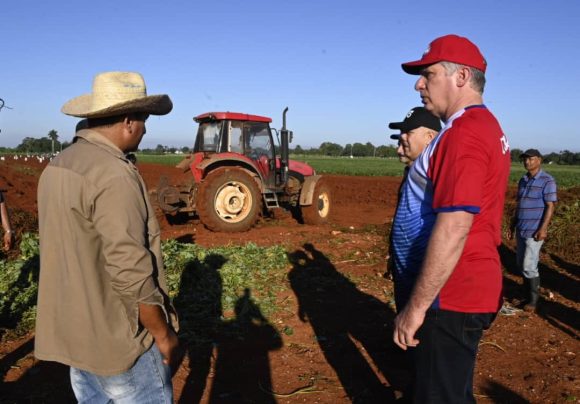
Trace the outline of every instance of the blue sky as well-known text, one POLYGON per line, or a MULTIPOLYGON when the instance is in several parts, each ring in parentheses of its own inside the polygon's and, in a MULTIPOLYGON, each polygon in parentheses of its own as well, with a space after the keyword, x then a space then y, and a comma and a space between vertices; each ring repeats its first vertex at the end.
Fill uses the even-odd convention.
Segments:
POLYGON ((60 140, 72 140, 76 119, 62 114, 59 109, 67 100, 90 91, 93 76, 98 72, 116 70, 138 71, 145 77, 149 94, 168 93, 175 106, 170 115, 150 118, 141 147, 170 146, 192 146, 197 128, 191 118, 203 112, 227 110, 270 116, 278 129, 281 125, 281 111, 288 105, 288 127, 294 131, 294 146, 317 147, 321 142, 390 144, 388 122, 401 120, 410 108, 421 104, 413 88, 416 77, 403 73, 400 63, 418 59, 432 39, 450 33, 466 36, 477 44, 488 61, 485 103, 497 116, 513 148, 538 148, 544 152, 567 150, 580 151, 580 129, 572 117, 580 115, 575 102, 580 93, 578 74, 580 63, 580 1, 498 0, 478 2, 437 1, 337 0, 233 0, 148 2, 144 1, 20 0, 4 2, 0 10, 0 96, 11 109, 0 110, 0 146, 16 147, 25 136, 41 137, 56 129, 60 140))

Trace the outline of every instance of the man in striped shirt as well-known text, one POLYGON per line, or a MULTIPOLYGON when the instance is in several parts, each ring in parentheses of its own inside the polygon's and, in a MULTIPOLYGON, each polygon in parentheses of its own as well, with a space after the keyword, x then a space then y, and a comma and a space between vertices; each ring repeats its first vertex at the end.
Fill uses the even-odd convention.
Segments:
POLYGON ((517 264, 522 273, 524 280, 524 288, 528 295, 524 309, 528 311, 535 311, 539 296, 540 279, 538 267, 540 249, 547 236, 548 227, 552 217, 557 199, 557 190, 554 178, 541 169, 542 155, 537 149, 529 149, 519 156, 528 172, 521 178, 518 184, 517 207, 510 229, 510 239, 515 232, 517 243, 517 264))

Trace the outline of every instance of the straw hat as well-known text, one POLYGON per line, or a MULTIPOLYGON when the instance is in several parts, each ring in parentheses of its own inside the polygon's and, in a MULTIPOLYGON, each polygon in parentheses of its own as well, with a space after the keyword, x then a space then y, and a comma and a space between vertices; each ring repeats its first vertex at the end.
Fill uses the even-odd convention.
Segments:
POLYGON ((172 102, 167 94, 147 96, 145 83, 141 74, 133 72, 104 72, 96 75, 93 81, 92 92, 69 100, 61 109, 62 113, 72 116, 86 118, 100 118, 137 112, 155 115, 165 115, 172 110, 172 102))

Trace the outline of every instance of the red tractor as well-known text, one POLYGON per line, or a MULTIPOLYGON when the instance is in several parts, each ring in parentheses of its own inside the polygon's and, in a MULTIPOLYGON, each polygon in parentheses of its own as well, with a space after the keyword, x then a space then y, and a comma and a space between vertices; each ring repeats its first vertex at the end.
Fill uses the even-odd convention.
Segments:
POLYGON ((212 112, 202 114, 194 118, 199 125, 193 153, 176 166, 193 174, 189 183, 176 186, 169 185, 166 177, 162 178, 158 188, 159 207, 167 214, 186 213, 190 215, 197 214, 204 225, 212 231, 242 232, 250 229, 256 222, 260 214, 275 208, 283 207, 289 210, 301 221, 308 224, 319 224, 327 222, 331 207, 331 192, 321 176, 308 164, 289 159, 289 144, 292 140, 292 132, 286 129, 286 108, 283 113, 283 125, 280 131, 270 128, 271 119, 267 117, 231 112, 212 112), (279 141, 279 147, 275 146, 273 133, 279 141))

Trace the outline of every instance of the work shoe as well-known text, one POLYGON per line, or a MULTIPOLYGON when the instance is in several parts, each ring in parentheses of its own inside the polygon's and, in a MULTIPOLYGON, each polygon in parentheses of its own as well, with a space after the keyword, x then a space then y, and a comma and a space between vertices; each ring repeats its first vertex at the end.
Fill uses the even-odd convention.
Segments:
POLYGON ((519 312, 523 311, 522 310, 515 307, 506 302, 504 302, 499 312, 501 315, 508 316, 512 316, 519 312))

